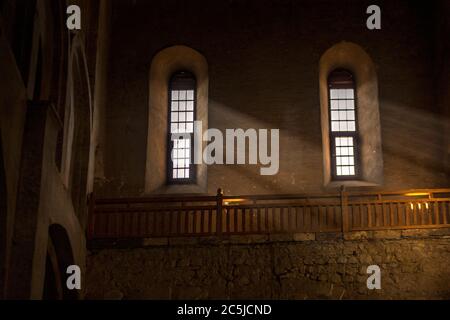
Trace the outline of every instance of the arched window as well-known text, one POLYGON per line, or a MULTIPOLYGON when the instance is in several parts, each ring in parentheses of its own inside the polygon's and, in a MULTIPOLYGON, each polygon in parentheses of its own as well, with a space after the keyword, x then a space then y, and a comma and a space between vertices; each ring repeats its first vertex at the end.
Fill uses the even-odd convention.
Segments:
POLYGON ((181 45, 177 45, 161 50, 153 57, 149 74, 149 103, 147 149, 147 155, 145 181, 145 193, 155 193, 159 194, 170 193, 207 193, 207 165, 203 162, 193 165, 193 153, 197 158, 206 145, 206 141, 199 141, 200 147, 196 154, 193 148, 193 132, 204 132, 208 129, 208 86, 209 81, 207 60, 202 54, 191 48, 181 45), (183 141, 172 141, 172 133, 182 135, 183 141), (194 121, 198 121, 198 127, 194 128, 194 121), (172 153, 175 157, 172 162, 172 153), (191 129, 198 129, 198 131, 192 131, 191 129))
POLYGON ((171 183, 195 183, 195 166, 193 162, 194 143, 193 139, 196 103, 196 78, 189 72, 181 71, 174 74, 171 78, 169 86, 169 115, 168 120, 169 124, 168 137, 168 181, 171 183))
POLYGON ((319 72, 320 99, 324 168, 323 172, 324 186, 328 188, 339 188, 343 186, 355 187, 362 186, 380 186, 383 182, 383 161, 378 92, 378 83, 375 65, 369 55, 358 45, 345 41, 337 44, 328 49, 320 59, 319 72))
POLYGON ((352 73, 343 69, 337 69, 330 73, 328 80, 328 89, 330 120, 330 146, 331 162, 332 166, 331 170, 333 179, 353 179, 358 176, 359 168, 358 158, 359 150, 359 143, 356 112, 357 112, 355 89, 355 80, 352 73))

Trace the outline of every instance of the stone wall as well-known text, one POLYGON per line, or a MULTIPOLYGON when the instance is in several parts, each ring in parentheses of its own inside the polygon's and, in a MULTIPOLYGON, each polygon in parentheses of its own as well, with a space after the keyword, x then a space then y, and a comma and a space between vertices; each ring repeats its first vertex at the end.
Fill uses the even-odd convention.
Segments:
POLYGON ((344 238, 341 233, 241 236, 234 236, 223 238, 189 238, 153 239, 142 242, 139 248, 126 247, 111 249, 91 249, 87 258, 86 299, 116 298, 123 299, 321 299, 450 299, 450 229, 384 231, 347 233, 344 238), (366 286, 368 265, 377 264, 381 269, 381 290, 368 290, 366 286))

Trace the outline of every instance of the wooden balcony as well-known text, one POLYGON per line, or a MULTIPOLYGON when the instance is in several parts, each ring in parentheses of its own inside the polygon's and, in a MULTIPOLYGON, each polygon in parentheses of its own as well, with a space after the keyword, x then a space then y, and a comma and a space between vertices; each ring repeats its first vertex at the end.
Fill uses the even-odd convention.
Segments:
POLYGON ((141 198, 91 199, 88 232, 88 240, 140 239, 145 238, 190 236, 189 237, 230 235, 235 234, 257 234, 366 231, 372 230, 434 228, 450 227, 450 189, 427 189, 390 192, 364 193, 341 192, 333 194, 307 195, 270 195, 224 196, 220 190, 216 196, 156 196, 141 198))

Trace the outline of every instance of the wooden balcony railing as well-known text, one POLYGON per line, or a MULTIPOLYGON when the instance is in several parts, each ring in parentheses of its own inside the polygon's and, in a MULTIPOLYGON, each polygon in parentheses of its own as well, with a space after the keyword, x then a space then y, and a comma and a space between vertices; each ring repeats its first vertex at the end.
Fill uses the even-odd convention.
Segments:
POLYGON ((90 201, 90 214, 88 230, 88 239, 128 239, 181 236, 207 236, 237 234, 285 233, 320 232, 341 232, 371 230, 450 227, 450 189, 435 189, 372 193, 354 193, 342 191, 335 194, 305 195, 276 195, 224 196, 219 188, 218 196, 157 196, 141 198, 97 199, 92 197, 90 201))

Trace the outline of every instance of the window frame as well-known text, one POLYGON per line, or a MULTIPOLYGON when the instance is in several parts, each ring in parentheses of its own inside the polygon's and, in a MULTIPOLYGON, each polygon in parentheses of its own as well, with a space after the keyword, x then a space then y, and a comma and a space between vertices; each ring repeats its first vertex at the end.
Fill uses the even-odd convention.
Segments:
POLYGON ((358 105, 356 79, 354 73, 344 68, 337 68, 330 72, 327 78, 328 107, 330 150, 331 177, 333 181, 342 181, 361 180, 361 171, 360 150, 361 148, 360 143, 358 113, 358 105), (337 132, 332 131, 332 124, 331 93, 331 89, 353 89, 354 93, 354 97, 355 131, 341 131, 337 132), (340 137, 349 137, 353 138, 354 160, 354 165, 355 175, 337 175, 337 171, 336 138, 340 137), (346 72, 351 75, 352 82, 352 86, 339 88, 335 86, 333 88, 330 78, 335 72, 346 72))
POLYGON ((173 163, 171 155, 174 146, 173 142, 171 138, 171 126, 172 122, 171 117, 172 94, 174 79, 177 76, 181 74, 185 74, 193 80, 194 84, 192 89, 184 89, 187 90, 194 90, 193 111, 193 124, 197 119, 197 79, 194 73, 187 70, 179 70, 172 73, 169 79, 168 88, 168 105, 167 128, 167 144, 166 161, 167 165, 166 176, 168 185, 188 185, 197 183, 197 165, 194 164, 194 131, 195 129, 193 125, 193 131, 191 134, 191 159, 189 168, 190 178, 173 178, 173 163))

